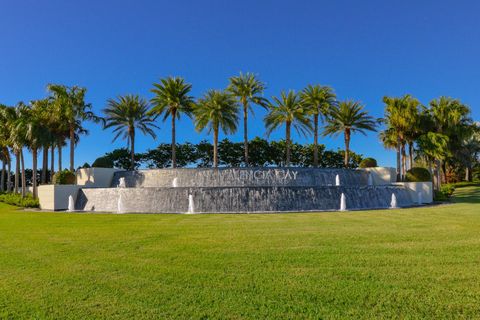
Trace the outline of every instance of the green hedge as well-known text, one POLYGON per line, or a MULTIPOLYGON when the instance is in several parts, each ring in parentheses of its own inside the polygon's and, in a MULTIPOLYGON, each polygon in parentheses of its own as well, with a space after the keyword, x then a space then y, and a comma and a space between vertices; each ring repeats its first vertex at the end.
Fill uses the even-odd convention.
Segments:
POLYGON ((369 157, 362 160, 359 165, 360 168, 366 168, 377 167, 377 160, 373 158, 369 157))
POLYGON ((414 167, 407 171, 406 176, 406 181, 409 182, 428 182, 432 181, 432 178, 430 173, 427 168, 418 167, 414 167))
POLYGON ((76 177, 74 173, 68 170, 64 170, 56 173, 54 174, 52 182, 56 185, 68 185, 75 184, 76 180, 76 177))
POLYGON ((4 194, 0 194, 0 202, 3 202, 7 204, 22 207, 26 207, 37 208, 39 207, 39 203, 38 199, 33 199, 32 195, 31 194, 27 194, 23 199, 21 195, 22 194, 8 193, 2 193, 4 194))

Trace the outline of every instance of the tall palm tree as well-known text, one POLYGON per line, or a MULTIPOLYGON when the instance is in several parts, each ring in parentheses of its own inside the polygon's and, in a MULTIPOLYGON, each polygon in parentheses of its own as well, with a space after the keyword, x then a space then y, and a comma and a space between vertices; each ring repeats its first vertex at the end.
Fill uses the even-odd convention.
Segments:
POLYGON ((214 167, 218 167, 218 140, 220 128, 225 134, 235 133, 238 123, 238 105, 234 97, 226 91, 214 90, 209 90, 204 96, 200 98, 194 108, 195 124, 196 131, 201 131, 207 128, 207 132, 209 133, 213 132, 214 162, 214 167))
POLYGON ((156 95, 151 100, 153 106, 150 112, 153 115, 164 115, 163 121, 165 121, 170 115, 171 119, 172 141, 171 145, 172 151, 172 167, 175 168, 177 163, 176 160, 176 119, 180 119, 180 115, 183 113, 190 117, 192 112, 192 107, 194 102, 193 97, 189 95, 192 87, 191 84, 186 83, 183 78, 177 77, 168 77, 168 78, 160 80, 160 83, 153 83, 154 88, 150 91, 156 95))
POLYGON ((313 116, 314 128, 313 127, 314 143, 313 147, 314 153, 314 166, 318 168, 318 143, 319 123, 319 119, 324 120, 330 109, 336 105, 336 96, 331 87, 318 85, 309 85, 302 91, 301 96, 302 104, 306 107, 313 116))
POLYGON ((398 136, 397 136, 395 131, 391 128, 387 128, 387 129, 381 132, 380 132, 379 136, 385 148, 389 149, 393 149, 396 150, 396 181, 399 182, 401 181, 401 154, 400 145, 398 141, 398 136))
POLYGON ((78 137, 74 137, 76 132, 89 133, 85 130, 80 130, 83 121, 88 120, 96 122, 100 122, 101 118, 97 117, 91 110, 92 108, 91 104, 85 102, 86 88, 82 88, 77 86, 69 87, 62 85, 48 84, 48 89, 52 94, 57 114, 66 124, 68 131, 68 135, 70 142, 70 171, 75 171, 74 158, 75 141, 78 141, 78 137))
POLYGON ((429 111, 434 124, 435 132, 444 135, 448 137, 448 155, 445 155, 444 159, 437 159, 438 166, 443 170, 444 177, 444 181, 448 183, 447 168, 447 162, 452 161, 457 161, 457 159, 450 159, 461 146, 466 137, 470 136, 470 128, 472 124, 472 119, 469 117, 470 111, 469 107, 461 103, 458 99, 454 99, 449 97, 440 97, 439 99, 435 99, 430 102, 430 107, 429 111))
POLYGON ((4 126, 8 132, 8 138, 7 143, 13 151, 15 156, 16 162, 14 188, 15 193, 19 193, 20 185, 20 175, 21 177, 21 192, 24 197, 26 193, 26 186, 25 169, 23 153, 23 148, 25 145, 25 131, 26 133, 25 123, 23 120, 24 114, 26 113, 27 107, 23 102, 19 102, 16 107, 8 107, 0 109, 4 122, 4 126))
POLYGON ((22 126, 25 127, 25 143, 27 148, 31 150, 32 154, 32 177, 33 197, 37 199, 37 183, 38 161, 38 150, 44 146, 49 137, 47 123, 45 120, 45 115, 44 110, 47 106, 48 100, 38 100, 32 102, 31 106, 25 109, 21 118, 22 126))
POLYGON ((248 114, 249 110, 253 113, 252 105, 258 105, 265 108, 268 108, 268 100, 262 96, 265 89, 265 84, 258 79, 253 73, 245 73, 247 74, 240 73, 241 75, 230 78, 230 83, 227 90, 234 96, 237 98, 238 102, 242 105, 243 109, 244 142, 244 156, 245 166, 248 166, 249 162, 248 137, 248 114))
POLYGON ((264 120, 267 130, 267 135, 270 135, 272 131, 285 124, 286 134, 286 166, 290 166, 291 148, 291 127, 293 126, 298 133, 305 135, 310 132, 311 132, 312 128, 308 110, 304 108, 301 102, 300 96, 291 90, 287 93, 282 90, 280 97, 273 97, 273 104, 270 105, 269 109, 269 113, 265 116, 264 120))
POLYGON ((374 118, 368 115, 368 113, 364 110, 364 106, 360 104, 360 102, 348 100, 340 102, 339 105, 331 109, 327 118, 327 123, 324 129, 323 135, 327 136, 336 136, 343 133, 345 145, 345 156, 344 163, 345 167, 349 167, 349 156, 351 135, 356 132, 366 135, 366 131, 376 131, 376 122, 374 118))
POLYGON ((7 122, 6 118, 4 118, 4 114, 3 110, 7 108, 5 105, 0 104, 0 121, 3 125, 0 126, 0 159, 2 162, 2 167, 0 187, 0 191, 2 192, 6 190, 8 192, 10 191, 10 156, 8 140, 9 140, 9 134, 7 126, 5 125, 7 122), (4 188, 6 184, 6 189, 4 188))
POLYGON ((149 116, 149 105, 147 101, 137 95, 128 95, 124 96, 120 96, 116 99, 109 99, 106 108, 102 111, 106 115, 104 129, 110 128, 114 128, 113 132, 116 134, 113 140, 114 141, 122 135, 122 138, 127 140, 130 146, 131 158, 131 170, 135 170, 135 141, 136 129, 139 129, 143 134, 148 135, 155 139, 156 135, 153 128, 158 128, 155 124, 155 117, 149 116))
POLYGON ((406 174, 407 164, 406 143, 412 143, 416 136, 419 120, 419 109, 420 104, 418 100, 407 94, 401 97, 384 97, 383 101, 385 105, 385 119, 383 119, 389 129, 396 133, 400 149, 402 161, 401 180, 404 180, 406 174))

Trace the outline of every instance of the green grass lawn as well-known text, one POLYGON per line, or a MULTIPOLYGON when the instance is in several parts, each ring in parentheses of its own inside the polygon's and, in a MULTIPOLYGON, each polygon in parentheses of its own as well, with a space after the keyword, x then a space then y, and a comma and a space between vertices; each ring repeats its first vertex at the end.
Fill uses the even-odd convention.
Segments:
POLYGON ((53 319, 68 318, 85 319, 98 318, 139 319, 191 318, 195 319, 292 318, 480 318, 480 187, 467 186, 457 190, 455 204, 413 209, 331 213, 228 215, 128 215, 25 212, 0 203, 0 318, 48 318, 53 319))

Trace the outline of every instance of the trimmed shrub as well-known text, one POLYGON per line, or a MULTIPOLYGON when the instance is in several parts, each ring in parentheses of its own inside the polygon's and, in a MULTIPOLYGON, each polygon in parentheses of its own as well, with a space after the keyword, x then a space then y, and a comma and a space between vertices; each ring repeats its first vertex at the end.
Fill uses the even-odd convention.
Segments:
POLYGON ((68 185, 75 184, 76 180, 76 177, 74 173, 68 170, 64 170, 56 173, 53 177, 52 183, 56 185, 68 185))
POLYGON ((430 173, 427 168, 418 167, 414 167, 407 171, 406 176, 406 181, 409 182, 428 182, 432 181, 432 178, 430 173))
POLYGON ((22 194, 8 193, 3 193, 5 194, 0 194, 0 202, 3 202, 7 204, 22 207, 38 208, 39 206, 39 200, 37 199, 33 199, 33 197, 31 194, 27 194, 23 199, 21 195, 22 194))
POLYGON ((93 168, 113 168, 114 166, 113 160, 108 157, 102 156, 104 157, 100 157, 95 160, 92 165, 93 168))
POLYGON ((376 159, 370 157, 362 160, 359 165, 360 168, 370 168, 379 166, 377 164, 377 163, 376 159))

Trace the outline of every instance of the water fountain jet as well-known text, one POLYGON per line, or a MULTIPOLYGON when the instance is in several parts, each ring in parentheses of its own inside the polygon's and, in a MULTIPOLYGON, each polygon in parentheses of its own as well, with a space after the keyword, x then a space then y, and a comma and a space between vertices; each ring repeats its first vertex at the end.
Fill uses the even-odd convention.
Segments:
POLYGON ((118 199, 117 206, 117 213, 120 214, 125 213, 124 203, 123 202, 123 198, 121 194, 120 194, 118 199))
POLYGON ((391 210, 392 209, 398 208, 397 201, 397 199, 394 193, 392 193, 391 201, 390 206, 391 210))
POLYGON ((340 211, 346 211, 346 197, 344 193, 341 194, 340 205, 340 211))
POLYGON ((189 194, 188 201, 189 201, 188 205, 188 209, 187 213, 190 214, 196 213, 195 212, 194 203, 193 199, 193 195, 191 194, 189 194))
POLYGON ((69 195, 68 202, 68 212, 74 212, 75 210, 75 205, 74 200, 72 195, 69 195))
POLYGON ((340 177, 338 173, 335 178, 335 184, 336 186, 340 186, 340 177))

